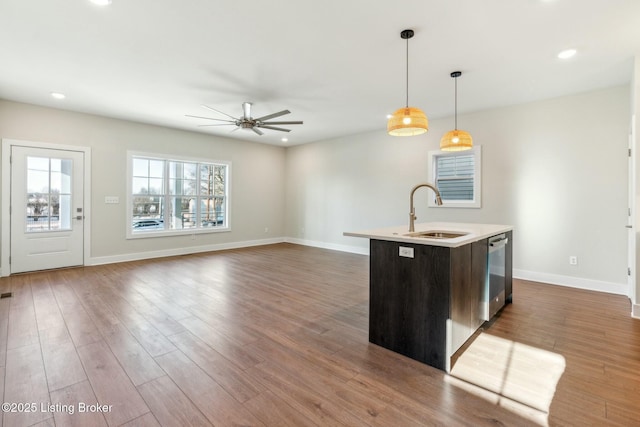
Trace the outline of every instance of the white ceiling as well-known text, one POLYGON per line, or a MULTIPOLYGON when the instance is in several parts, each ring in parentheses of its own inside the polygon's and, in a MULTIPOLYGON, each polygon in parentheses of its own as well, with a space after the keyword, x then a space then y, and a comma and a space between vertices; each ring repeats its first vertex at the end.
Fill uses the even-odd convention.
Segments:
POLYGON ((86 0, 0 0, 0 98, 279 145, 292 145, 374 130, 386 131, 386 115, 405 105, 406 42, 398 34, 405 28, 415 29, 415 37, 409 41, 409 104, 422 108, 430 119, 453 115, 454 84, 449 72, 462 70, 458 83, 459 114, 629 83, 635 54, 640 54, 640 0, 399 0, 394 2, 365 0, 243 0, 116 0, 108 7, 99 7, 86 0), (288 143, 281 143, 282 132, 268 131, 261 137, 247 130, 230 133, 231 127, 197 127, 207 121, 184 117, 188 114, 217 117, 200 106, 205 104, 234 116, 241 116, 243 101, 252 101, 254 117, 288 109, 293 113, 276 120, 304 120, 304 125, 292 125, 288 143), (562 61, 555 54, 569 47, 579 51, 573 59, 562 61), (50 98, 51 91, 67 94, 63 101, 50 98))

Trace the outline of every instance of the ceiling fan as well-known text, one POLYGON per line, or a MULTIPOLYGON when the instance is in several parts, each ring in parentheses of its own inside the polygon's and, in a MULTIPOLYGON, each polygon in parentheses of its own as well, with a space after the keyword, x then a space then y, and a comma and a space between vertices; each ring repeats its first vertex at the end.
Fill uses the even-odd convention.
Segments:
POLYGON ((236 127, 233 131, 240 129, 249 129, 259 135, 264 135, 260 129, 264 129, 275 130, 285 132, 289 132, 291 130, 273 125, 286 125, 303 124, 303 121, 267 121, 287 114, 291 114, 289 110, 284 110, 257 118, 251 117, 251 102, 245 102, 242 104, 243 110, 243 116, 238 118, 232 116, 220 111, 206 105, 202 105, 202 107, 228 117, 232 120, 190 115, 185 115, 188 117, 224 122, 220 123, 205 125, 199 125, 200 127, 211 126, 222 126, 235 125, 236 127))

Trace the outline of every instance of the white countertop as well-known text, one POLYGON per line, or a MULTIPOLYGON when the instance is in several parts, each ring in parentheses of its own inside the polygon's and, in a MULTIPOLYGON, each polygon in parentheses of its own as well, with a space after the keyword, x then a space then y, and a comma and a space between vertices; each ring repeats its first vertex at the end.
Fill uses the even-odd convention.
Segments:
POLYGON ((513 226, 508 225, 465 223, 434 222, 420 223, 415 224, 415 233, 431 231, 438 232, 452 232, 467 233, 459 237, 443 239, 419 237, 415 237, 409 236, 408 224, 392 227, 352 232, 344 232, 343 236, 360 237, 379 240, 393 241, 417 244, 448 247, 458 247, 489 237, 502 233, 513 230, 513 226))

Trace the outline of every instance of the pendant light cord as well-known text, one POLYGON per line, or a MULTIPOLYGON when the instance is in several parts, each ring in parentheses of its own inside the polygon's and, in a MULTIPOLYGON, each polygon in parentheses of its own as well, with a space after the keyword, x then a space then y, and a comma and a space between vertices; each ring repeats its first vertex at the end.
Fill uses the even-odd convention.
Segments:
POLYGON ((408 56, 409 58, 409 52, 408 48, 409 44, 409 38, 407 38, 406 41, 406 106, 408 109, 408 97, 409 77, 409 72, 408 68, 409 66, 409 61, 408 56))
POLYGON ((454 78, 455 82, 455 91, 454 89, 455 94, 454 99, 455 97, 454 106, 454 112, 455 110, 454 119, 455 125, 454 127, 456 131, 457 129, 457 77, 454 78))

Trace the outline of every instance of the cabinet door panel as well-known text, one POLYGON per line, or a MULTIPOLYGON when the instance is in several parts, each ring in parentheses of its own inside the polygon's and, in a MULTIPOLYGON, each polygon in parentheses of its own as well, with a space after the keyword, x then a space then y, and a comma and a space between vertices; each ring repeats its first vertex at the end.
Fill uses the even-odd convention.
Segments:
POLYGON ((457 248, 451 250, 451 311, 450 315, 452 328, 451 333, 451 353, 455 352, 475 331, 471 321, 471 312, 477 310, 477 305, 474 301, 474 293, 472 289, 471 270, 471 245, 467 245, 457 248))
POLYGON ((473 300, 470 306, 470 321, 474 331, 487 320, 488 312, 488 256, 488 238, 472 243, 471 266, 472 264, 470 298, 473 300))
POLYGON ((369 340, 373 343, 441 369, 445 369, 446 347, 446 322, 449 312, 450 248, 371 240, 370 249, 370 307, 369 340), (399 257, 399 246, 414 248, 414 258, 399 257))
POLYGON ((506 233, 508 240, 506 247, 505 258, 505 303, 512 303, 512 298, 513 262, 513 232, 510 231, 506 233))

